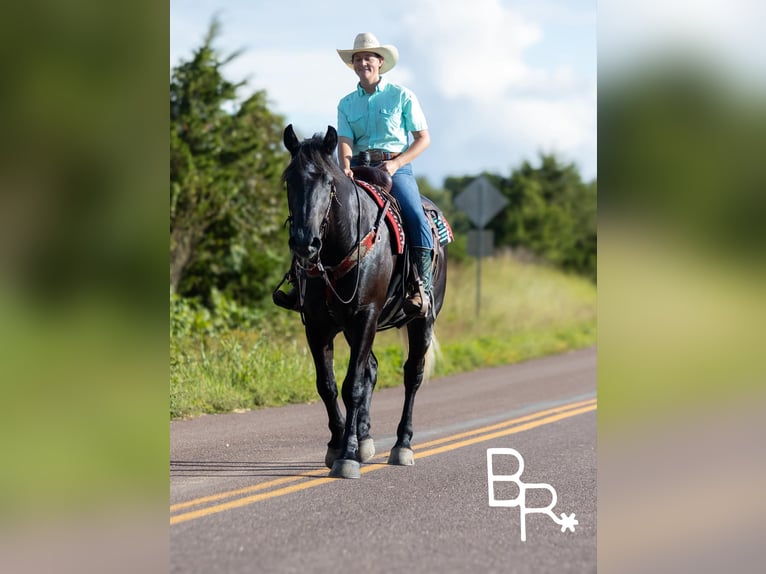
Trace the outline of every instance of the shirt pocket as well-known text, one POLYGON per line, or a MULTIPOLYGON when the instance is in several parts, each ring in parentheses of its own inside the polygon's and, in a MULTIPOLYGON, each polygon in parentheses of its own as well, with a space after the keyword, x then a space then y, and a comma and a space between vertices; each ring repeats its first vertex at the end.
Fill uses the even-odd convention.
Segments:
POLYGON ((387 134, 399 130, 401 127, 401 108, 397 107, 389 107, 379 109, 379 115, 381 123, 385 126, 387 134))
POLYGON ((367 127, 367 115, 363 113, 358 113, 356 114, 349 114, 347 118, 353 132, 355 140, 364 135, 367 127))

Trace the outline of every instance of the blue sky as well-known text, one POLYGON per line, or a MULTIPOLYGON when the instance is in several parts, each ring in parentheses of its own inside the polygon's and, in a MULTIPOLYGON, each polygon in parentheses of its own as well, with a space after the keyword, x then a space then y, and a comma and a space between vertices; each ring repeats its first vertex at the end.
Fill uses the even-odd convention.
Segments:
POLYGON ((475 175, 484 170, 506 176, 525 159, 537 164, 539 152, 554 152, 561 160, 576 163, 584 180, 596 178, 596 0, 388 0, 384 3, 301 0, 266 2, 238 0, 170 0, 170 65, 188 59, 201 42, 214 14, 218 14, 223 28, 215 46, 225 55, 240 49, 244 52, 223 70, 231 81, 248 80, 243 96, 262 89, 268 94, 272 110, 283 115, 303 138, 336 124, 337 100, 355 88, 357 77, 340 60, 335 50, 351 48, 357 32, 373 32, 383 44, 394 44, 400 51, 400 61, 386 78, 411 88, 418 96, 429 123, 432 145, 414 163, 415 174, 426 176, 433 185, 440 186, 445 176, 475 175))

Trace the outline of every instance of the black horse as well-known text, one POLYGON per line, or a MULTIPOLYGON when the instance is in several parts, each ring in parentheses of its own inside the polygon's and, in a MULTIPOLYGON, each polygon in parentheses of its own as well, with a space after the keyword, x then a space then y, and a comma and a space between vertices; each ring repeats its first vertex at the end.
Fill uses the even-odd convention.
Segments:
POLYGON ((371 348, 377 331, 406 325, 408 336, 408 355, 404 368, 405 399, 396 442, 387 461, 390 465, 413 465, 414 459, 411 445, 413 405, 416 393, 423 380, 427 352, 433 352, 432 344, 434 323, 443 303, 446 284, 446 248, 436 238, 432 286, 433 303, 427 317, 408 317, 402 310, 407 270, 407 253, 399 254, 392 247, 393 235, 382 216, 389 205, 380 206, 340 169, 333 156, 337 143, 337 131, 330 125, 324 137, 319 133, 301 143, 290 124, 284 131, 284 145, 293 157, 284 172, 289 209, 290 249, 295 259, 297 282, 306 336, 315 365, 317 390, 327 410, 331 435, 325 459, 331 477, 356 478, 360 477, 360 463, 369 460, 375 452, 370 432, 370 404, 377 377, 377 360, 371 348), (350 347, 350 362, 341 388, 346 417, 340 412, 333 368, 333 341, 339 332, 343 333, 350 347))

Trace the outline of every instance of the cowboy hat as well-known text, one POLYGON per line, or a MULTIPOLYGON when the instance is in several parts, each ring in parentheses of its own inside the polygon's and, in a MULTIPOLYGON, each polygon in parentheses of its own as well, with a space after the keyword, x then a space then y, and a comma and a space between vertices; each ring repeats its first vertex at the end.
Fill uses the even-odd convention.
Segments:
POLYGON ((355 39, 353 48, 348 50, 337 49, 338 54, 346 65, 353 69, 353 54, 360 52, 372 52, 378 54, 384 59, 380 69, 380 74, 384 74, 393 68, 396 64, 398 60, 398 49, 392 45, 380 45, 379 40, 371 33, 367 32, 358 34, 355 39))

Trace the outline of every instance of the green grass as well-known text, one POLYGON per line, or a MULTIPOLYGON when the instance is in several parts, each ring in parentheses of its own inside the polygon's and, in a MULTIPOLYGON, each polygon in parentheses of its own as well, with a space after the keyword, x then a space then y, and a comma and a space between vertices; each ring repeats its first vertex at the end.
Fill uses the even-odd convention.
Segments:
POLYGON ((304 344, 296 339, 277 341, 261 338, 257 334, 239 333, 227 333, 217 341, 187 342, 179 347, 171 362, 171 389, 170 400, 172 416, 214 412, 220 412, 313 400, 316 393, 313 382, 313 367, 304 344))
MULTIPOLYGON (((441 351, 436 364, 435 377, 471 371, 478 368, 503 365, 593 345, 596 341, 596 287, 591 281, 540 265, 521 261, 507 255, 483 261, 480 316, 476 315, 476 268, 474 263, 451 264, 448 276, 447 298, 437 322, 436 333, 441 351)), ((313 363, 307 349, 299 316, 276 308, 272 320, 264 319, 262 329, 226 332, 204 338, 176 337, 171 339, 170 413, 174 419, 206 413, 226 412, 318 400, 315 388, 313 363)), ((391 330, 377 334, 374 351, 379 361, 378 388, 401 385, 404 356, 402 332, 391 330)), ((337 337, 335 367, 337 380, 342 382, 349 353, 343 337, 337 337)))

